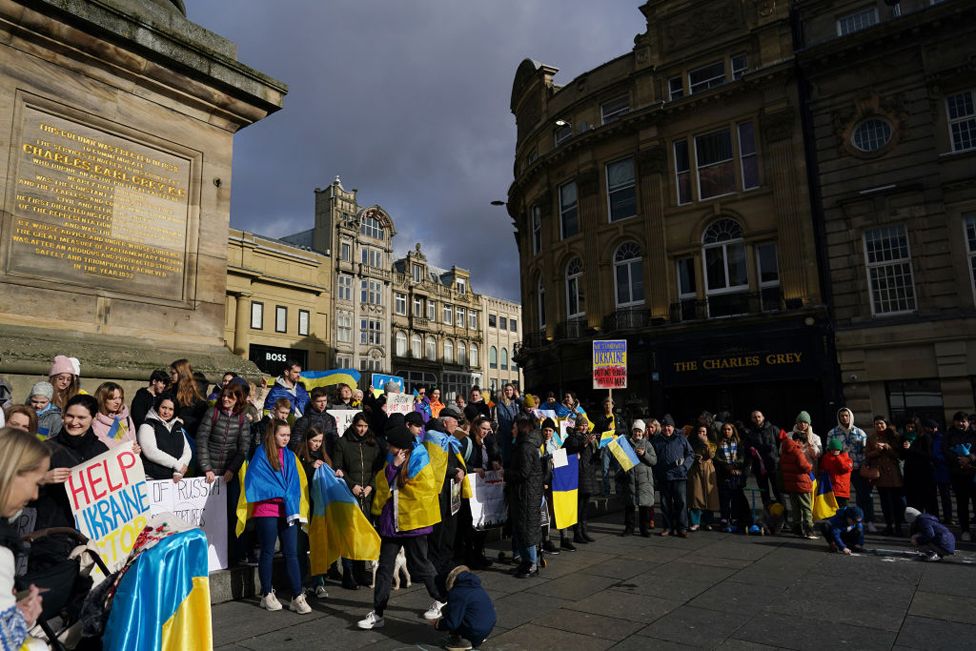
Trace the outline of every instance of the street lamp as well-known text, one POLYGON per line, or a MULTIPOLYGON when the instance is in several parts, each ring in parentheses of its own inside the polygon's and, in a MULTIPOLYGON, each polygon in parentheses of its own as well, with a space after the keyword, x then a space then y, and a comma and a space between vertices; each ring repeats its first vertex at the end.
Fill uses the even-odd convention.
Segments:
POLYGON ((556 126, 561 128, 566 127, 572 127, 572 124, 568 121, 564 119, 558 119, 554 122, 556 126))
POLYGON ((507 205, 506 204, 506 202, 501 200, 494 200, 490 202, 490 205, 498 207, 507 205))

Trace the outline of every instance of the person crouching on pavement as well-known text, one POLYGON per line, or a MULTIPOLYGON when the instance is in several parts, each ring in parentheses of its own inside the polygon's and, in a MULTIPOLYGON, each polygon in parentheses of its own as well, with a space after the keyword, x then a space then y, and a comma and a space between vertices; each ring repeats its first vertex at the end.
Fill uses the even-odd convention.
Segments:
POLYGON ((613 463, 617 470, 616 481, 624 503, 625 528, 621 536, 633 535, 635 508, 638 512, 639 533, 644 537, 650 537, 649 524, 651 519, 650 510, 654 504, 655 490, 653 472, 653 467, 657 462, 657 457, 653 448, 645 438, 645 423, 638 418, 632 425, 629 440, 640 463, 625 473, 614 458, 613 463))
POLYGON ((912 542, 923 555, 922 560, 929 561, 939 561, 946 556, 955 554, 956 541, 954 535, 933 515, 920 513, 917 509, 910 507, 905 509, 904 518, 910 528, 909 532, 912 542))
POLYGON ((432 622, 436 630, 450 632, 450 637, 443 646, 450 651, 466 651, 478 647, 486 640, 496 624, 497 616, 491 599, 482 586, 479 577, 471 572, 467 566, 461 565, 452 570, 446 578, 447 596, 447 604, 442 610, 441 617, 432 622))
POLYGON ((828 543, 831 552, 840 552, 848 556, 853 552, 864 552, 864 536, 863 511, 858 507, 852 505, 839 509, 835 515, 821 523, 821 530, 828 543))

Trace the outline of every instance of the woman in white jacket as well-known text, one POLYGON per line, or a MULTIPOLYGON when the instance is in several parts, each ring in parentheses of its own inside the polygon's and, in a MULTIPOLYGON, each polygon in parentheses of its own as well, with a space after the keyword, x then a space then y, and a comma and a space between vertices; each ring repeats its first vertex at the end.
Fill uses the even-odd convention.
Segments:
POLYGON ((191 448, 184 433, 182 420, 176 416, 174 400, 170 394, 163 394, 156 397, 153 407, 149 410, 143 423, 138 429, 137 438, 142 451, 143 463, 147 477, 158 480, 173 478, 174 483, 180 481, 186 473, 191 459, 191 448))

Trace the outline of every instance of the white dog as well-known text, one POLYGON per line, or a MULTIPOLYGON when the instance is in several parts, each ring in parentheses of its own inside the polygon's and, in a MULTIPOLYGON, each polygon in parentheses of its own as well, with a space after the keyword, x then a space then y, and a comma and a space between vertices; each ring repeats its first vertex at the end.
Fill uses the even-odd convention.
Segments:
MULTIPOLYGON (((400 575, 402 574, 405 580, 405 587, 409 588, 411 585, 411 577, 408 571, 404 549, 402 546, 396 557, 393 578, 393 586, 394 590, 399 590, 401 585, 400 575)), ((376 572, 378 567, 378 561, 369 561, 372 571, 373 581, 371 587, 375 587, 376 572)))

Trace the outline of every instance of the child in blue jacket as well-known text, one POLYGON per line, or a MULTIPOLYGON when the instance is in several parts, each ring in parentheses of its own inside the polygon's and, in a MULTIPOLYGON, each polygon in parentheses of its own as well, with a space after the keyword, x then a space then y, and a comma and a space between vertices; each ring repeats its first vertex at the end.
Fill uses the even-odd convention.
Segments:
POLYGON ((956 541, 953 534, 933 515, 920 513, 917 509, 910 507, 905 510, 905 520, 909 525, 912 542, 923 555, 922 560, 929 561, 939 561, 945 556, 954 554, 956 541))
POLYGON ((853 552, 864 552, 864 539, 863 512, 859 507, 851 505, 839 510, 834 516, 824 521, 821 525, 822 532, 829 545, 831 552, 840 552, 848 556, 853 552))
POLYGON ((491 632, 496 622, 496 613, 491 599, 482 586, 479 577, 472 573, 467 566, 462 565, 453 569, 446 578, 447 596, 447 603, 441 611, 441 618, 433 622, 435 629, 449 632, 451 636, 444 648, 451 650, 477 649, 485 640, 491 632))

